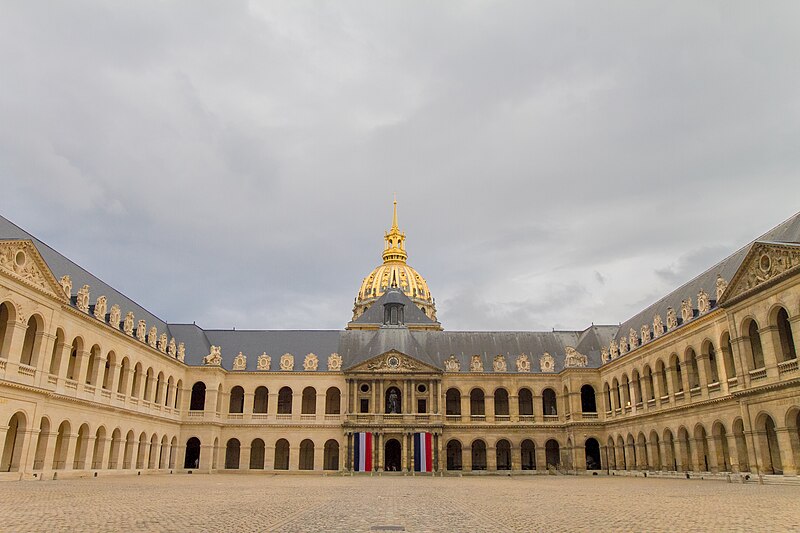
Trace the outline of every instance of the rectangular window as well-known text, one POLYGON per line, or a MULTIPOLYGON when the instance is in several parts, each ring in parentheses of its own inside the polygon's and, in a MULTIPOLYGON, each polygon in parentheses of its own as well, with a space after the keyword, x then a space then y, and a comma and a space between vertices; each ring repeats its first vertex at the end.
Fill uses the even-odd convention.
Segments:
POLYGON ((417 412, 420 413, 427 413, 427 403, 426 399, 418 399, 417 404, 417 412))
POLYGON ((369 399, 364 398, 360 400, 360 413, 369 413, 369 399))

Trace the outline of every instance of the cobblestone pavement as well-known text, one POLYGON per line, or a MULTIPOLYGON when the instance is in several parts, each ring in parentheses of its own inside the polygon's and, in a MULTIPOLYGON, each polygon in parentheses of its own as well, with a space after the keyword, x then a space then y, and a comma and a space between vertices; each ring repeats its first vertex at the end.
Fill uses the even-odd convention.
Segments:
POLYGON ((800 487, 665 479, 543 476, 438 478, 390 476, 374 477, 226 474, 208 475, 156 475, 136 477, 107 477, 53 481, 2 483, 1 488, 0 531, 287 531, 586 531, 800 531, 800 487))

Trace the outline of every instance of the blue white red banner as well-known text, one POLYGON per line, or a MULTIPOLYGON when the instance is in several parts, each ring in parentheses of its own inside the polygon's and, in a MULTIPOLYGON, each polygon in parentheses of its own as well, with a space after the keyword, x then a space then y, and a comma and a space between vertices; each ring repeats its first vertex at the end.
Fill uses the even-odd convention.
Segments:
POLYGON ((354 433, 354 449, 353 470, 357 472, 368 472, 372 471, 372 446, 373 442, 372 433, 354 433))
POLYGON ((414 470, 417 472, 432 472, 432 459, 433 455, 432 434, 427 432, 414 433, 414 470))

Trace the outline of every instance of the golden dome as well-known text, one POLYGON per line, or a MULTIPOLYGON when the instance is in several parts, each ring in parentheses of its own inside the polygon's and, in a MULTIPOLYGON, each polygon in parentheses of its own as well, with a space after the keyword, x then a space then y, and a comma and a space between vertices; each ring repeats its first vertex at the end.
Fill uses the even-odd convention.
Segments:
POLYGON ((389 287, 398 287, 430 318, 435 321, 436 317, 435 302, 431 295, 425 280, 418 272, 406 263, 407 255, 405 248, 405 234, 399 230, 397 222, 397 203, 395 199, 393 214, 392 227, 384 235, 385 244, 382 256, 384 262, 377 267, 363 280, 354 304, 353 320, 362 315, 370 305, 383 295, 389 287))

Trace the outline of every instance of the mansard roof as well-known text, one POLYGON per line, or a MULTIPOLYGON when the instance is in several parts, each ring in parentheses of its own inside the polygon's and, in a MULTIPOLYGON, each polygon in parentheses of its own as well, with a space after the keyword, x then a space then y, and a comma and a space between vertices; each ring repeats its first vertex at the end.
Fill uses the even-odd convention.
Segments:
POLYGON ((431 319, 404 293, 398 290, 388 290, 382 295, 360 316, 348 324, 348 327, 357 326, 378 326, 383 324, 384 318, 384 304, 395 302, 404 304, 404 323, 411 326, 439 326, 438 322, 431 319))
POLYGON ((719 274, 725 281, 730 282, 742 264, 750 249, 758 242, 765 241, 779 243, 800 243, 800 212, 793 216, 746 245, 704 272, 684 284, 622 323, 616 336, 617 340, 628 335, 630 329, 634 330, 638 336, 643 325, 648 325, 652 328, 654 315, 660 315, 666 324, 667 311, 670 307, 675 310, 678 316, 679 328, 683 323, 680 312, 682 301, 691 297, 696 316, 697 295, 702 288, 711 298, 712 307, 716 307, 716 279, 719 274))

